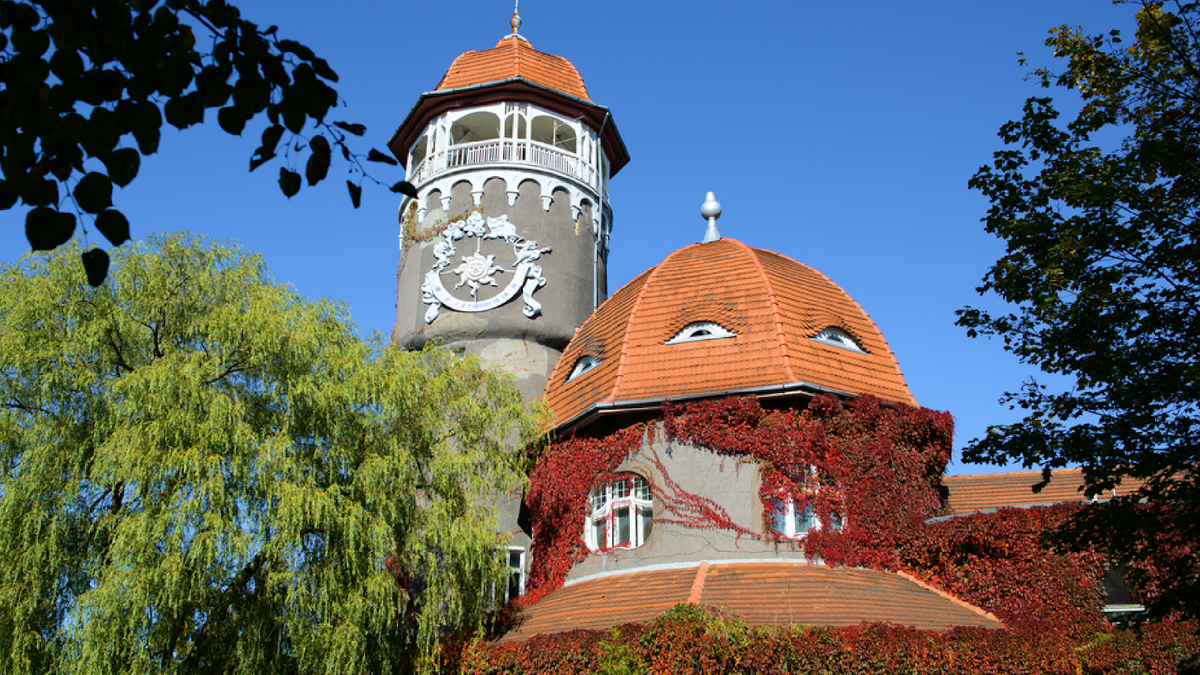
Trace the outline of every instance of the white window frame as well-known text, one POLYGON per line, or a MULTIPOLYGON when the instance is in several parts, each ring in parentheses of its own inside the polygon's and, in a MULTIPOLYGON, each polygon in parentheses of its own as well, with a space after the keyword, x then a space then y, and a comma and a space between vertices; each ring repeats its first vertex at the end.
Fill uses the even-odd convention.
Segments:
POLYGON ((516 599, 512 596, 513 586, 512 579, 516 577, 516 597, 524 595, 526 586, 526 561, 527 551, 522 547, 508 547, 503 550, 505 554, 505 565, 509 571, 509 579, 505 586, 504 599, 506 603, 516 599), (513 564, 513 553, 517 554, 517 565, 513 564))
MULTIPOLYGON (((797 514, 797 499, 790 496, 774 500, 770 511, 771 523, 771 529, 785 538, 794 539, 802 539, 810 533, 823 529, 824 524, 815 512, 811 500, 807 500, 802 513, 797 514), (783 528, 778 527, 782 517, 783 528)), ((844 526, 844 517, 838 517, 829 524, 834 531, 841 530, 844 526)))
POLYGON ((589 549, 594 552, 636 548, 645 544, 652 530, 653 516, 653 499, 651 486, 645 478, 637 474, 627 473, 618 476, 593 489, 588 498, 592 510, 585 523, 584 540, 589 549), (624 514, 627 537, 622 535, 622 510, 624 514))
POLYGON ((737 337, 735 333, 715 322, 695 322, 685 326, 672 338, 664 343, 668 345, 697 341, 737 337))

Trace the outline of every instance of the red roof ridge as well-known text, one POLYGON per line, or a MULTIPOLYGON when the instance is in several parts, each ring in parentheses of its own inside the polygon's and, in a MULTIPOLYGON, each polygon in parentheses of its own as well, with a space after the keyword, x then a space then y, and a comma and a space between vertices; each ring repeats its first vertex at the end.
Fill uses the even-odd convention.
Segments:
POLYGON ((897 570, 894 573, 901 577, 906 579, 917 585, 938 595, 960 606, 982 615, 1003 625, 1005 623, 992 613, 985 610, 927 583, 916 577, 906 572, 897 570))
POLYGON ((749 255, 765 287, 771 305, 773 322, 777 339, 779 343, 786 376, 789 382, 797 382, 798 380, 793 371, 778 304, 773 287, 760 261, 752 248, 739 240, 730 239, 743 248, 749 255))
POLYGON ((614 402, 623 379, 625 360, 630 342, 631 334, 634 328, 636 315, 643 299, 654 278, 666 265, 668 261, 684 249, 678 249, 670 254, 663 262, 654 267, 639 291, 638 295, 630 311, 621 345, 621 353, 618 360, 617 371, 612 390, 608 396, 600 402, 614 402))
POLYGON ((702 561, 699 566, 697 572, 690 594, 688 598, 688 603, 695 605, 699 602, 703 589, 705 579, 709 565, 708 561, 702 561))

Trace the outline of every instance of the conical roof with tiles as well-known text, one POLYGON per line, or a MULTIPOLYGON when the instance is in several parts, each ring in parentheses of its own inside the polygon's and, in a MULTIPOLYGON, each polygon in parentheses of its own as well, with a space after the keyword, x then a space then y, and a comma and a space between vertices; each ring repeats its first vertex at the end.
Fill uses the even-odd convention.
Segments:
POLYGON ((584 82, 578 71, 571 62, 564 58, 539 52, 525 39, 519 36, 510 35, 501 39, 495 47, 487 50, 465 52, 455 59, 435 90, 458 89, 512 79, 522 79, 573 97, 590 101, 584 82))
POLYGON ((855 395, 870 394, 895 402, 916 405, 889 345, 871 318, 844 290, 821 273, 790 258, 727 238, 682 248, 617 291, 579 329, 558 362, 547 385, 544 398, 560 426, 580 420, 596 410, 673 399, 746 393, 769 394, 772 386, 780 391, 806 389, 855 395))

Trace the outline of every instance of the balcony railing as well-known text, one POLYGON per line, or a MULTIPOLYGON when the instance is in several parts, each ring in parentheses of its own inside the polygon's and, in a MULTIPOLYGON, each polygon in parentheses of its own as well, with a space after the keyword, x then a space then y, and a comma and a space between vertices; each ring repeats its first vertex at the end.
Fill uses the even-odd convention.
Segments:
POLYGON ((573 154, 548 145, 532 141, 490 140, 479 142, 455 145, 446 150, 434 153, 412 168, 408 179, 410 183, 419 184, 445 171, 463 167, 500 163, 528 164, 553 171, 573 178, 597 190, 601 189, 598 172, 592 165, 573 154))

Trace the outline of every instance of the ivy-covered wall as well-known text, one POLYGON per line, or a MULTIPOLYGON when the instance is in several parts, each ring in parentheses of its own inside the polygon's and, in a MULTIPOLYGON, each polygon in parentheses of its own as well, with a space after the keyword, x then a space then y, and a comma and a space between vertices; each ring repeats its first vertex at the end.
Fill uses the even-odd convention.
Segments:
MULTIPOLYGON (((999 511, 928 522, 941 508, 941 478, 951 450, 952 420, 948 414, 884 402, 868 396, 847 400, 821 395, 802 408, 765 409, 752 396, 665 406, 661 419, 638 423, 602 437, 571 436, 546 448, 536 464, 527 498, 535 544, 530 591, 512 610, 518 612, 561 585, 572 568, 590 557, 580 537, 592 487, 626 468, 645 470, 654 484, 656 525, 717 533, 749 548, 820 557, 827 563, 906 572, 1003 619, 1006 630, 957 629, 943 635, 898 626, 870 625, 840 630, 796 627, 752 628, 714 609, 682 606, 649 625, 625 625, 608 632, 579 631, 513 643, 465 642, 447 648, 448 668, 471 672, 817 672, 840 673, 911 672, 934 673, 1171 673, 1200 650, 1196 624, 1171 618, 1132 628, 1113 628, 1102 615, 1104 558, 1098 553, 1066 553, 1053 549, 1042 536, 1085 505, 1077 504, 999 511), (757 472, 758 522, 733 519, 721 503, 678 484, 661 456, 661 448, 700 447, 734 472, 757 472), (766 525, 770 500, 781 494, 807 499, 821 519, 841 516, 845 526, 812 532, 798 543, 779 537, 766 525)), ((1153 594, 1153 584, 1138 591, 1153 594)))

